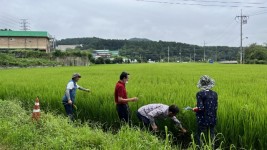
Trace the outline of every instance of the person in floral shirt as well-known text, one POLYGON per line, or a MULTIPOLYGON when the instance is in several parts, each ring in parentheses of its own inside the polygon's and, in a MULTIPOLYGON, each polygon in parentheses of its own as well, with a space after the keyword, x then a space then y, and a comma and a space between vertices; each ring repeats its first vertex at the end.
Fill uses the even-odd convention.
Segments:
POLYGON ((200 137, 202 132, 204 133, 206 131, 211 134, 210 135, 211 139, 213 140, 215 136, 214 131, 215 125, 216 127, 217 117, 218 100, 218 96, 215 91, 211 90, 215 85, 215 81, 207 75, 203 75, 198 82, 197 86, 200 90, 196 95, 197 102, 197 106, 192 111, 196 112, 197 124, 197 139, 198 145, 202 145, 200 137))

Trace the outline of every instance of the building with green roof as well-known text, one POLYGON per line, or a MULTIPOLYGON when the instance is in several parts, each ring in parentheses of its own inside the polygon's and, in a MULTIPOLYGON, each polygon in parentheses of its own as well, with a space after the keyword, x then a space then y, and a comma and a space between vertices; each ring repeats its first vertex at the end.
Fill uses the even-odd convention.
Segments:
POLYGON ((21 49, 26 49, 39 50, 43 51, 50 52, 51 42, 50 43, 51 36, 45 31, 20 31, 4 30, 0 30, 0 49, 4 50, 21 49))

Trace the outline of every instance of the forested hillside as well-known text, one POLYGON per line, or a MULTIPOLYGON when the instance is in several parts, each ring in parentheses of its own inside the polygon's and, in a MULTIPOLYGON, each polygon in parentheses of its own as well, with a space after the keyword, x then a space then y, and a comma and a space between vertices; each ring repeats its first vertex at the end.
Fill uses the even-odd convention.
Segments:
POLYGON ((134 38, 128 40, 124 39, 125 40, 115 39, 104 39, 94 37, 90 38, 73 38, 63 39, 57 42, 58 45, 69 45, 80 44, 83 46, 77 47, 82 50, 86 50, 90 49, 93 50, 100 49, 119 50, 119 54, 126 57, 143 61, 148 61, 149 59, 153 61, 167 61, 169 52, 169 61, 174 62, 178 62, 176 61, 182 62, 195 61, 197 62, 202 61, 206 61, 211 59, 216 61, 229 60, 238 60, 239 56, 239 47, 215 46, 204 46, 192 45, 184 43, 174 42, 156 41, 152 41, 148 39, 144 39, 134 38))

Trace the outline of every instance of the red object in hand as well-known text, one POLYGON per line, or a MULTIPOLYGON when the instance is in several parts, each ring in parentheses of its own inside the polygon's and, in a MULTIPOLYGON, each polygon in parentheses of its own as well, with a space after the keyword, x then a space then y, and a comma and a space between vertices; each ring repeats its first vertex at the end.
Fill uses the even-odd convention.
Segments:
POLYGON ((198 107, 197 107, 193 108, 193 110, 194 112, 198 112, 199 111, 198 107))

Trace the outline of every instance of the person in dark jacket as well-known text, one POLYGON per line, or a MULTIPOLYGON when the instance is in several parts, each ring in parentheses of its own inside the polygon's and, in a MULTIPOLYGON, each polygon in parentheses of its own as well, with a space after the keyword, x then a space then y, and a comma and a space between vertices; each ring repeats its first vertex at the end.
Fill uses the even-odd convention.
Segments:
POLYGON ((215 125, 216 127, 217 117, 218 100, 218 96, 215 91, 211 90, 215 85, 215 81, 207 75, 203 75, 198 82, 197 87, 200 88, 200 91, 196 93, 197 105, 192 111, 196 112, 197 125, 197 139, 198 145, 202 146, 201 138, 200 140, 201 133, 206 131, 211 134, 210 135, 211 139, 213 140, 215 136, 214 131, 215 125))

